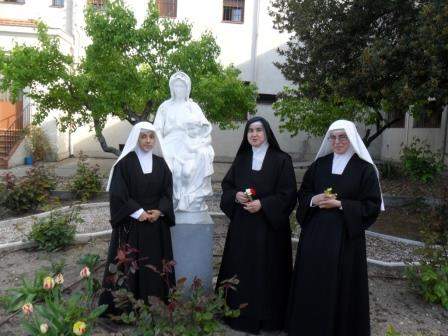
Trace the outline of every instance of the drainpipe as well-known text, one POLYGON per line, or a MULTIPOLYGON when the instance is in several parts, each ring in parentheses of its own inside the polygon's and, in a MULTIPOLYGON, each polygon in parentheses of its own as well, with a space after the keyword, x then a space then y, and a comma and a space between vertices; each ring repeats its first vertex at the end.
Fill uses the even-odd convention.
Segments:
MULTIPOLYGON (((251 52, 252 68, 252 83, 256 85, 257 79, 257 55, 258 33, 259 24, 260 10, 260 1, 262 0, 254 0, 254 10, 253 19, 252 42, 252 48, 251 52)), ((247 114, 247 119, 249 119, 249 114, 247 114)))
POLYGON ((448 132, 448 105, 445 105, 444 110, 445 123, 443 140, 442 149, 442 162, 444 162, 445 156, 447 153, 447 140, 448 132))

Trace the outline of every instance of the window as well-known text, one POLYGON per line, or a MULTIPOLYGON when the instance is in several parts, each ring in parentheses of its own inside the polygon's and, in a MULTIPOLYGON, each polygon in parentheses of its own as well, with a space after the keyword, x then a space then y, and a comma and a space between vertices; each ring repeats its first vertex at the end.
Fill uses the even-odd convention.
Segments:
POLYGON ((159 9, 160 16, 165 17, 177 18, 177 0, 157 0, 158 9, 159 9))
POLYGON ((223 0, 223 21, 225 22, 229 22, 240 23, 244 22, 244 0, 223 0))
POLYGON ((404 128, 405 126, 405 116, 403 113, 395 112, 393 113, 391 112, 387 114, 387 122, 389 122, 393 120, 401 117, 402 118, 395 122, 389 127, 392 128, 404 128))
POLYGON ((441 126, 442 113, 442 109, 437 110, 439 111, 427 111, 421 114, 417 115, 414 116, 414 123, 413 127, 416 128, 440 128, 441 126))
POLYGON ((88 4, 93 6, 97 9, 100 9, 105 5, 106 1, 107 0, 88 0, 88 4))
POLYGON ((53 0, 52 2, 52 6, 55 7, 64 7, 64 0, 53 0))
POLYGON ((273 94, 267 94, 259 93, 257 99, 257 103, 262 104, 272 104, 277 101, 277 96, 273 94))
POLYGON ((25 2, 25 0, 0 0, 0 4, 1 2, 5 3, 9 3, 24 4, 25 2))

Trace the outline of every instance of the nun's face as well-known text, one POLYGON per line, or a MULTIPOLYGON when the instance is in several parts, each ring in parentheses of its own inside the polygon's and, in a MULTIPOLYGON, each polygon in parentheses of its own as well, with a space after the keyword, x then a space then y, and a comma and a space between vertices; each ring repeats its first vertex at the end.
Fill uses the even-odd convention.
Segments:
POLYGON ((142 131, 139 136, 139 138, 138 142, 139 146, 143 151, 148 152, 153 149, 156 140, 154 131, 142 131))
POLYGON ((248 141, 250 145, 254 147, 258 147, 262 145, 265 141, 266 140, 266 136, 264 128, 262 123, 260 122, 255 122, 251 124, 250 124, 248 129, 247 138, 248 141))
POLYGON ((187 97, 187 88, 185 83, 181 80, 178 79, 174 81, 173 86, 173 90, 174 98, 177 100, 185 100, 187 97))
POLYGON ((329 139, 334 153, 339 154, 344 154, 348 149, 350 145, 350 142, 346 133, 345 130, 335 130, 330 133, 329 139))

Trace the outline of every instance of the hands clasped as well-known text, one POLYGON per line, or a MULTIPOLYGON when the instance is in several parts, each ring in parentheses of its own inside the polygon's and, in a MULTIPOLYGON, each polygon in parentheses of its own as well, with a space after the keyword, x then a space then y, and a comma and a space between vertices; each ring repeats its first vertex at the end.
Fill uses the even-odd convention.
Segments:
POLYGON ((156 221, 157 221, 161 214, 160 210, 149 210, 145 211, 140 215, 138 219, 140 222, 147 221, 151 222, 152 223, 156 221))
POLYGON ((334 196, 329 196, 324 193, 323 193, 313 196, 313 197, 311 201, 313 205, 318 206, 322 209, 340 208, 341 206, 341 201, 337 200, 334 196))
POLYGON ((236 199, 239 203, 243 204, 243 208, 249 212, 254 213, 258 212, 261 208, 261 204, 260 200, 256 200, 250 201, 246 194, 243 192, 237 192, 236 195, 236 199))

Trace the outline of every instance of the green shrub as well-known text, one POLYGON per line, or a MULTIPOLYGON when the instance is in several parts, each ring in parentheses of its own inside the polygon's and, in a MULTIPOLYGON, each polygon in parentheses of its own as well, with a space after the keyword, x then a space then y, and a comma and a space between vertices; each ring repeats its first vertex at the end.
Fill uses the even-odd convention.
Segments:
POLYGON ((392 325, 388 325, 385 336, 400 336, 400 333, 396 331, 392 325))
POLYGON ((381 178, 386 179, 393 180, 397 179, 402 176, 402 169, 400 165, 398 163, 390 161, 385 161, 377 165, 380 172, 380 174, 381 178))
POLYGON ((41 127, 32 125, 25 129, 25 147, 28 152, 32 155, 34 161, 54 160, 54 152, 50 144, 49 140, 47 136, 41 127))
POLYGON ((218 286, 217 292, 210 292, 205 289, 200 279, 194 279, 189 291, 184 290, 186 278, 179 278, 174 286, 169 279, 169 274, 173 271, 174 261, 164 261, 160 270, 150 265, 144 265, 160 275, 166 284, 170 284, 168 297, 166 302, 159 297, 149 297, 149 304, 145 304, 143 300, 137 300, 131 292, 127 291, 125 283, 128 275, 119 270, 124 268, 128 272, 135 272, 138 265, 132 255, 136 249, 126 246, 117 251, 117 264, 111 264, 109 270, 113 276, 116 289, 112 293, 117 307, 131 307, 129 311, 116 318, 125 323, 136 325, 137 335, 168 335, 175 336, 194 335, 198 336, 213 335, 222 328, 219 319, 225 317, 230 318, 239 316, 240 312, 247 304, 243 304, 237 309, 231 309, 226 302, 227 290, 236 290, 239 281, 234 277, 224 281, 218 286))
POLYGON ((64 214, 57 211, 50 212, 50 216, 41 218, 39 219, 33 224, 32 229, 29 235, 29 239, 37 243, 39 249, 50 251, 54 251, 65 247, 71 244, 74 240, 76 229, 76 224, 84 222, 80 216, 78 209, 74 208, 71 212, 64 214))
POLYGON ((96 165, 92 167, 86 161, 86 156, 81 156, 78 163, 76 172, 70 183, 69 189, 77 199, 84 201, 88 200, 92 198, 101 191, 102 187, 102 177, 99 171, 99 167, 100 166, 96 165))
POLYGON ((448 310, 448 188, 446 188, 443 197, 443 201, 441 205, 429 210, 425 216, 430 216, 435 219, 431 222, 422 218, 424 223, 428 223, 426 227, 422 230, 423 239, 425 243, 425 247, 417 249, 417 253, 420 258, 420 266, 413 267, 409 267, 407 273, 413 287, 415 287, 425 300, 432 303, 441 304, 444 308, 448 310))
POLYGON ((34 167, 28 171, 26 176, 18 180, 15 175, 11 173, 8 173, 3 176, 3 186, 6 190, 4 199, 2 205, 16 213, 20 213, 30 211, 34 211, 48 202, 51 191, 55 189, 56 181, 54 175, 51 171, 40 166, 41 167, 34 167))
POLYGON ((425 183, 432 182, 445 168, 441 155, 436 154, 431 151, 429 145, 425 142, 415 137, 414 140, 410 146, 403 146, 401 158, 403 165, 404 172, 410 177, 415 180, 418 180, 425 183))

